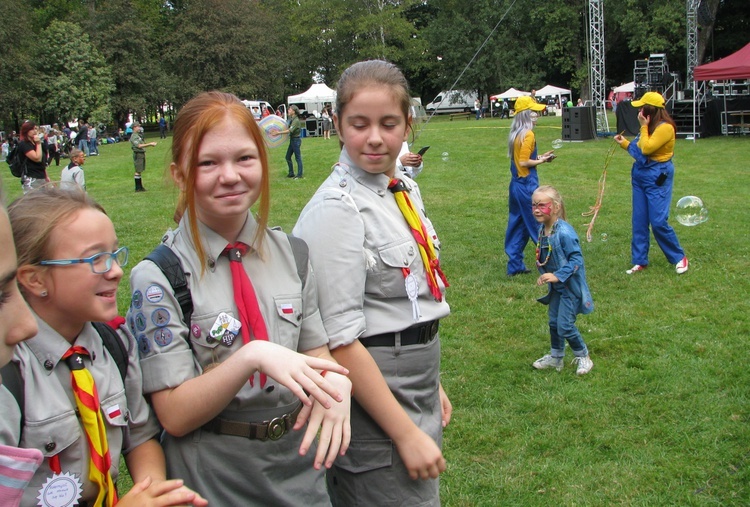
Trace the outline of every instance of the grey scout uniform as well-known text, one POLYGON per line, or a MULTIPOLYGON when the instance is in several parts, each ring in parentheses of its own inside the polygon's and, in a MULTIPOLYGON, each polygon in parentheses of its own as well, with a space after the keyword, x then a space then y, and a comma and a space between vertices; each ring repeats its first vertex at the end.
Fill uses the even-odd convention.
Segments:
POLYGON ((145 162, 145 149, 138 146, 144 143, 141 133, 134 130, 131 135, 130 139, 131 147, 133 154, 133 158, 134 162, 135 172, 140 174, 145 171, 146 167, 145 162))
MULTIPOLYGON (((355 339, 386 333, 397 333, 417 324, 439 319, 448 315, 450 310, 445 300, 437 303, 430 293, 418 247, 388 185, 389 177, 383 174, 370 174, 356 167, 344 148, 339 163, 303 210, 293 232, 309 244, 311 262, 320 280, 319 289, 320 311, 333 348, 351 343, 355 339), (402 267, 408 267, 419 282, 419 322, 414 322, 411 303, 406 293, 402 267)), ((346 455, 338 458, 328 474, 329 490, 335 506, 440 506, 438 479, 412 481, 391 440, 356 401, 352 400, 352 441, 346 455)), ((439 396, 440 343, 437 338, 428 343, 405 346, 368 348, 397 400, 414 422, 440 445, 442 441, 442 417, 439 396)), ((410 196, 437 250, 440 244, 431 222, 425 217, 423 204, 416 182, 396 170, 396 177, 402 179, 410 190, 410 196)))
MULTIPOLYGON (((18 345, 12 360, 19 363, 24 383, 24 425, 21 433, 20 411, 14 397, 4 387, 0 388, 0 444, 39 449, 44 455, 44 460, 26 489, 21 503, 22 507, 38 506, 40 490, 53 475, 48 458, 59 456, 61 473, 74 475, 83 485, 81 501, 94 505, 99 488, 89 481, 89 450, 86 435, 77 415, 75 399, 72 391, 70 370, 61 357, 72 345, 37 316, 39 331, 36 336, 18 345)), ((93 360, 84 360, 95 381, 106 429, 111 461, 111 475, 116 482, 121 454, 126 454, 139 445, 159 435, 158 422, 142 394, 142 378, 134 339, 123 327, 117 331, 128 349, 129 363, 124 385, 116 364, 104 347, 100 335, 88 322, 74 344, 87 348, 93 360)))
MULTIPOLYGON (((135 330, 141 355, 145 393, 151 393, 177 386, 201 374, 207 366, 224 361, 243 345, 241 330, 230 346, 208 335, 222 312, 240 320, 234 300, 231 271, 227 257, 220 254, 228 242, 200 222, 198 226, 209 261, 204 275, 190 237, 187 213, 176 231, 167 234, 164 241, 181 259, 191 289, 194 308, 190 328, 183 323, 181 311, 169 283, 156 265, 149 261, 140 262, 131 272, 132 301, 127 321, 135 330)), ((186 485, 197 491, 213 505, 230 506, 282 506, 295 505, 330 506, 325 489, 324 471, 313 470, 314 446, 304 458, 297 453, 305 431, 292 431, 275 441, 263 441, 228 435, 219 435, 200 428, 181 438, 165 434, 163 442, 167 463, 168 477, 184 479, 186 485)), ((318 310, 314 275, 309 271, 306 284, 302 287, 288 239, 281 231, 267 230, 263 262, 252 248, 243 258, 243 265, 254 286, 270 340, 296 351, 303 351, 326 345, 328 341, 318 310)), ((300 402, 289 390, 269 379, 262 390, 256 373, 253 387, 246 383, 220 415, 224 419, 246 422, 266 421, 293 411, 300 402)), ((237 240, 251 245, 257 224, 249 212, 248 218, 237 240)))

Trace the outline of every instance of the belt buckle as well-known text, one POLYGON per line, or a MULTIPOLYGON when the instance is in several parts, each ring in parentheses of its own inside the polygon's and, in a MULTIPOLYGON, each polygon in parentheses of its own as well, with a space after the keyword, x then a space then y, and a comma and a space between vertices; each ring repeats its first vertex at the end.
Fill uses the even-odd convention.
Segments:
POLYGON ((281 438, 287 431, 286 422, 285 418, 283 416, 272 419, 267 426, 267 435, 270 440, 275 441, 281 438))

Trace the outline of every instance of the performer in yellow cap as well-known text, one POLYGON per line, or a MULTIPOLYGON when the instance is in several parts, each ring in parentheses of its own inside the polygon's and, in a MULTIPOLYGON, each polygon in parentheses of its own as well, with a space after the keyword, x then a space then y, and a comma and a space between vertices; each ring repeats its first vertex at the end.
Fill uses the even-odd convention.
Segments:
POLYGON ((625 272, 632 274, 643 270, 648 266, 649 238, 649 225, 658 244, 671 264, 676 264, 676 273, 681 274, 688 270, 688 260, 679 242, 675 232, 668 222, 674 175, 673 158, 676 135, 676 125, 665 108, 665 99, 658 92, 647 92, 638 100, 632 102, 633 107, 639 108, 638 119, 640 126, 640 132, 633 142, 628 141, 623 135, 613 137, 635 160, 631 170, 633 215, 631 250, 633 267, 625 272))
POLYGON ((547 107, 539 103, 531 96, 522 96, 517 99, 514 107, 515 113, 508 140, 508 155, 511 159, 510 169, 511 177, 509 188, 509 212, 505 240, 505 251, 508 257, 507 276, 530 273, 524 263, 523 254, 525 247, 530 239, 536 243, 538 225, 532 211, 532 195, 539 185, 536 166, 545 162, 550 162, 555 158, 552 150, 538 157, 533 127, 535 127, 539 112, 547 107))

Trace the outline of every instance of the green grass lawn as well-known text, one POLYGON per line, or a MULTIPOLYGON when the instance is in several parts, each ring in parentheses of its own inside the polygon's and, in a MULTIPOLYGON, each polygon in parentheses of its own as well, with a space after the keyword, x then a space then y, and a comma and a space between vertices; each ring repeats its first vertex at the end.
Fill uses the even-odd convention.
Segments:
MULTIPOLYGON (((618 147, 608 169, 604 198, 591 243, 584 241, 588 218, 580 216, 594 204, 610 139, 565 143, 554 162, 540 166, 540 183, 556 185, 565 199, 569 220, 581 237, 589 284, 596 304, 595 312, 577 320, 595 365, 589 376, 576 377, 569 352, 563 372, 533 370, 531 363, 549 350, 546 308, 534 301, 547 289, 536 287, 534 275, 506 278, 503 242, 507 213, 509 120, 453 121, 437 117, 424 127, 413 148, 430 145, 419 181, 427 209, 443 240, 442 263, 451 285, 447 293, 453 314, 441 323, 444 386, 454 405, 453 419, 445 433, 444 450, 449 467, 442 477, 442 499, 445 506, 614 505, 643 506, 678 505, 750 505, 750 372, 747 349, 750 259, 747 236, 750 225, 750 137, 677 140, 673 204, 684 195, 699 195, 709 210, 709 221, 693 228, 672 222, 691 262, 689 272, 679 277, 653 241, 648 271, 630 276, 630 170, 632 159, 618 147)), ((134 194, 131 150, 126 143, 102 147, 85 165, 89 193, 103 204, 114 221, 121 243, 130 247, 133 265, 151 250, 171 223, 176 193, 164 178, 169 144, 168 140, 147 151, 146 193, 134 194)), ((303 139, 304 180, 286 179, 285 146, 271 151, 272 222, 290 232, 302 207, 327 175, 338 154, 338 140, 303 139)), ((561 136, 560 117, 542 117, 536 130, 540 152, 552 149, 551 142, 561 136)), ((16 181, 5 168, 2 173, 9 200, 21 193, 16 181)), ((126 275, 118 298, 123 314, 130 299, 126 275)), ((533 244, 526 253, 528 265, 533 265, 533 244)), ((53 179, 59 177, 59 168, 49 170, 53 179)))

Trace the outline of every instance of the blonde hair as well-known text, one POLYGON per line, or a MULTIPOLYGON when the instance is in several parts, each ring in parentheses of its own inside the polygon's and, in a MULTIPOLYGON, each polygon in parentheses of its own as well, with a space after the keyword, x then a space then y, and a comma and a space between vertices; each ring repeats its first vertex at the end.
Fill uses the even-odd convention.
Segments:
POLYGON ((51 235, 54 230, 70 220, 78 212, 85 209, 93 209, 101 212, 106 215, 105 209, 79 188, 62 188, 52 185, 44 185, 20 197, 8 206, 8 214, 10 219, 18 260, 18 266, 37 264, 49 256, 49 244, 51 235))
POLYGON ((559 215, 563 220, 567 220, 564 202, 561 195, 555 187, 548 185, 538 187, 533 194, 541 193, 545 195, 551 199, 551 201, 560 209, 559 215))
POLYGON ((234 95, 217 91, 203 92, 192 99, 180 110, 174 122, 172 148, 172 161, 183 174, 184 184, 180 191, 174 220, 178 222, 186 211, 190 221, 189 230, 204 273, 208 259, 198 231, 198 221, 195 208, 195 185, 200 147, 203 137, 213 128, 227 118, 235 120, 243 126, 257 146, 262 169, 258 214, 257 219, 258 226, 251 246, 257 251, 261 253, 265 236, 270 205, 268 167, 268 160, 264 138, 250 110, 234 95))

